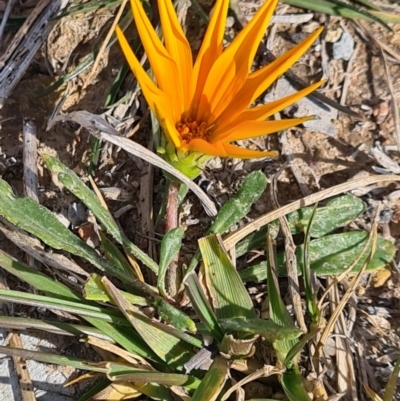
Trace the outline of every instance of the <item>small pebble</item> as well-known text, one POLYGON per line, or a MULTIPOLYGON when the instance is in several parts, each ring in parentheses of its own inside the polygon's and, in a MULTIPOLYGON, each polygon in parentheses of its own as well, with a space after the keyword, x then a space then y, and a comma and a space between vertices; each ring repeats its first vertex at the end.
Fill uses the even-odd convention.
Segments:
POLYGON ((354 48, 354 40, 352 36, 347 32, 343 32, 343 33, 338 41, 333 44, 333 55, 334 59, 341 59, 347 61, 350 59, 352 54, 353 54, 354 48))

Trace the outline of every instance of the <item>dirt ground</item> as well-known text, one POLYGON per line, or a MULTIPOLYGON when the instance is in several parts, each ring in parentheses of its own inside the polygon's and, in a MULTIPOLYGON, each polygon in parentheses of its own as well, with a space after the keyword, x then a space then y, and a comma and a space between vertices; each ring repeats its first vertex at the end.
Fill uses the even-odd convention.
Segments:
MULTIPOLYGON (((286 141, 279 140, 278 134, 246 143, 251 149, 272 148, 281 150, 281 156, 276 160, 256 161, 214 160, 202 175, 203 185, 218 205, 226 201, 229 195, 237 190, 240 180, 251 170, 262 169, 270 180, 277 174, 276 198, 280 206, 324 188, 329 188, 353 178, 376 173, 377 161, 370 156, 369 149, 380 144, 395 165, 399 159, 395 117, 392 111, 393 103, 400 104, 400 25, 391 25, 392 33, 375 22, 364 21, 358 24, 348 20, 314 13, 306 23, 296 16, 289 22, 275 22, 263 41, 274 55, 279 56, 319 26, 324 25, 325 31, 321 38, 293 68, 293 72, 309 84, 323 78, 327 80, 321 92, 359 115, 359 119, 342 112, 326 113, 314 104, 312 112, 329 134, 300 126, 285 133, 286 141), (333 48, 343 33, 348 33, 356 43, 349 60, 334 59, 333 48), (290 159, 297 173, 286 164, 290 159)), ((55 109, 62 114, 83 110, 96 114, 103 113, 107 96, 124 58, 117 44, 104 52, 95 71, 89 68, 49 95, 38 98, 39 92, 53 83, 66 72, 70 72, 92 52, 101 46, 118 9, 112 8, 65 17, 55 22, 50 34, 16 88, 12 92, 0 112, 0 175, 17 188, 22 178, 22 127, 24 118, 35 118, 38 129, 39 151, 56 155, 69 167, 82 176, 86 175, 90 160, 92 138, 86 130, 71 122, 57 123, 47 130, 48 121, 55 109)), ((103 191, 113 213, 119 213, 121 225, 129 237, 143 249, 155 254, 155 243, 148 238, 158 238, 163 228, 154 228, 149 220, 149 211, 157 212, 164 183, 162 172, 155 170, 152 183, 147 183, 151 193, 144 187, 146 173, 150 177, 147 165, 122 151, 108 146, 103 151, 94 175, 96 183, 103 191)), ((392 345, 381 337, 379 329, 383 327, 393 332, 393 341, 398 339, 396 331, 399 327, 400 297, 397 275, 391 275, 377 288, 368 288, 360 295, 363 304, 381 308, 369 326, 359 327, 360 343, 373 361, 371 365, 379 388, 387 381, 389 365, 395 361, 383 357, 393 351, 392 345), (385 316, 384 310, 392 312, 385 316)), ((139 94, 125 110, 113 105, 108 111, 109 116, 124 126, 125 133, 133 134, 130 138, 148 147, 151 142, 151 132, 144 100, 139 94)), ((384 234, 398 245, 400 232, 400 197, 386 197, 398 188, 394 183, 366 194, 363 199, 369 204, 384 200, 384 209, 389 211, 388 231, 384 234)), ((53 185, 39 156, 39 190, 40 202, 55 212, 66 216, 74 198, 53 185)), ((196 248, 196 239, 204 233, 210 221, 194 197, 190 196, 182 215, 183 222, 187 224, 186 248, 189 254, 196 248)), ((194 50, 198 48, 205 26, 193 11, 189 10, 185 25, 194 50)), ((254 218, 275 208, 271 193, 268 189, 251 211, 250 217, 254 218)), ((250 17, 262 1, 241 0, 240 7, 243 18, 250 17)), ((122 98, 128 90, 136 90, 135 81, 130 72, 119 91, 118 98, 122 98)), ((306 11, 279 4, 276 15, 304 15, 306 11)), ((15 15, 29 15, 36 2, 19 1, 15 15)), ((21 254, 6 238, 0 238, 0 248, 21 258, 21 254)), ((15 35, 15 31, 5 31, 0 50, 4 51, 15 35)), ((233 37, 239 29, 231 13, 226 34, 233 37)), ((280 93, 277 84, 260 99, 260 103, 280 93)), ((254 68, 259 68, 267 62, 261 50, 255 60, 254 68)), ((212 1, 199 1, 208 14, 212 1)), ((298 112, 294 107, 284 111, 288 117, 298 112)), ((5 2, 0 0, 0 11, 4 8, 5 2)), ((131 25, 128 30, 134 37, 134 29, 131 25)), ((399 14, 400 6, 392 6, 399 14)))

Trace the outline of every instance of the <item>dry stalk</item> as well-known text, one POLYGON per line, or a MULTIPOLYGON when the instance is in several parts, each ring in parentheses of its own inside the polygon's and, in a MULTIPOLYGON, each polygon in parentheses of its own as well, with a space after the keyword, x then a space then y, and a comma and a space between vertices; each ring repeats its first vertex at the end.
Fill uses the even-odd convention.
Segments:
POLYGON ((266 214, 256 219, 237 231, 227 236, 224 240, 225 249, 229 250, 237 244, 241 240, 253 232, 259 230, 260 228, 277 219, 301 208, 314 204, 323 200, 357 188, 381 182, 387 182, 400 181, 400 177, 395 175, 377 175, 349 181, 335 186, 295 201, 287 205, 266 214))
POLYGON ((96 70, 103 55, 103 53, 115 31, 115 29, 122 15, 124 9, 128 1, 129 0, 122 0, 122 2, 119 8, 112 24, 99 50, 95 60, 94 61, 92 68, 89 73, 85 80, 83 87, 86 87, 90 82, 96 70))
MULTIPOLYGON (((289 289, 297 321, 301 330, 306 333, 308 330, 305 323, 303 310, 302 306, 297 267, 297 260, 295 254, 296 246, 293 240, 289 224, 285 215, 279 218, 280 225, 285 241, 286 268, 289 282, 289 289)), ((276 185, 277 177, 280 173, 280 171, 273 177, 272 184, 270 187, 273 192, 273 195, 276 195, 276 185)), ((280 207, 275 196, 272 196, 276 207, 280 207)), ((286 133, 282 133, 283 137, 286 133)))

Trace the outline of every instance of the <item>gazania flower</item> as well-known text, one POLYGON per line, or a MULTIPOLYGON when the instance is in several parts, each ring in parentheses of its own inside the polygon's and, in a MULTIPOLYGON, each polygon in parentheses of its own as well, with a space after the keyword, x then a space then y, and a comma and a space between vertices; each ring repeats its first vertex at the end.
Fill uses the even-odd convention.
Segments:
POLYGON ((179 153, 195 153, 212 156, 246 158, 252 158, 276 155, 276 152, 248 150, 237 146, 232 142, 267 135, 302 123, 311 117, 289 119, 276 121, 267 119, 277 112, 282 110, 318 88, 321 82, 281 99, 265 105, 251 108, 253 102, 280 76, 298 60, 311 45, 319 34, 320 29, 313 33, 308 38, 275 61, 254 72, 250 72, 255 54, 277 4, 277 0, 267 0, 247 25, 225 49, 223 48, 224 32, 229 0, 217 0, 204 38, 196 59, 193 64, 191 48, 179 22, 171 0, 158 0, 160 18, 164 39, 164 44, 158 37, 139 0, 130 0, 136 26, 156 80, 156 83, 148 76, 130 47, 122 31, 118 28, 116 33, 123 51, 149 105, 159 121, 167 137, 179 153))

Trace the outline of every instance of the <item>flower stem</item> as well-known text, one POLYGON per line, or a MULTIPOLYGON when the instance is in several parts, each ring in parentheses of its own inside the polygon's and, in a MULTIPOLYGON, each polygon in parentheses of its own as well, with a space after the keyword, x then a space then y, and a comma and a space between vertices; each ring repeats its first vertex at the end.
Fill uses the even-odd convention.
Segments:
MULTIPOLYGON (((178 227, 179 223, 178 213, 179 205, 179 192, 180 184, 175 181, 170 181, 168 191, 167 197, 166 214, 165 213, 166 232, 178 227)), ((172 298, 176 299, 178 295, 181 283, 182 277, 181 272, 179 268, 179 251, 173 259, 170 264, 167 271, 166 278, 166 287, 167 291, 172 298)))

